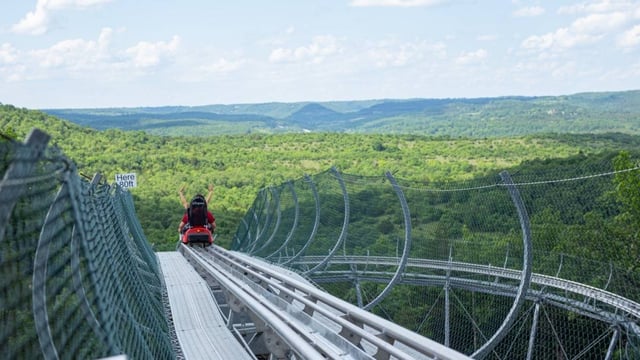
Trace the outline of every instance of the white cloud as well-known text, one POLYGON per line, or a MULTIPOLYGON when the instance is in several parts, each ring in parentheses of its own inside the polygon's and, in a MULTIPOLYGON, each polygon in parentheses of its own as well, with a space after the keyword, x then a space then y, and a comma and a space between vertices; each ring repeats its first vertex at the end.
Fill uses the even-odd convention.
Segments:
POLYGON ((576 32, 569 28, 560 28, 554 32, 539 36, 530 36, 522 42, 521 46, 526 49, 537 50, 558 49, 560 50, 598 41, 603 36, 597 35, 593 35, 576 32))
POLYGON ((629 14, 622 12, 611 12, 613 13, 599 14, 593 14, 577 19, 571 25, 572 32, 579 33, 594 34, 610 32, 610 31, 618 29, 630 20, 629 14))
POLYGON ((36 50, 30 52, 29 54, 33 62, 40 68, 65 68, 69 70, 75 71, 83 69, 93 69, 98 64, 109 58, 108 49, 111 41, 112 29, 108 28, 103 28, 97 41, 92 40, 76 39, 63 40, 46 49, 36 50))
POLYGON ((460 65, 464 65, 476 63, 481 62, 488 57, 488 52, 483 49, 479 49, 472 52, 467 52, 463 53, 455 59, 455 63, 460 65))
POLYGON ((15 33, 23 34, 40 35, 46 33, 52 16, 51 12, 63 10, 69 8, 84 8, 93 6, 112 1, 113 0, 38 0, 34 10, 29 12, 17 23, 12 26, 11 30, 15 33))
POLYGON ((243 65, 243 61, 231 61, 225 58, 220 58, 212 63, 204 65, 199 68, 206 73, 227 73, 232 72, 238 69, 243 65))
POLYGON ((616 11, 628 11, 634 8, 638 9, 638 5, 636 1, 617 0, 602 0, 598 1, 594 1, 567 6, 560 7, 557 12, 560 14, 571 15, 586 13, 602 13, 616 11))
POLYGON ((165 59, 177 53, 180 43, 180 37, 174 36, 170 41, 146 42, 140 42, 135 45, 125 49, 113 48, 112 39, 116 33, 112 28, 104 28, 95 40, 77 38, 60 41, 49 47, 22 52, 14 48, 11 44, 7 43, 0 45, 0 79, 11 81, 41 79, 71 78, 95 81, 102 79, 117 81, 130 78, 134 75, 144 75, 143 71, 134 72, 131 70, 143 70, 160 64, 165 59))
POLYGON ((95 41, 86 41, 82 39, 72 39, 70 40, 65 40, 57 43, 48 49, 31 51, 31 54, 41 67, 46 68, 67 66, 70 67, 74 67, 80 65, 80 62, 86 62, 95 56, 97 47, 95 41))
POLYGON ((38 35, 42 34, 46 32, 49 21, 49 11, 41 4, 40 0, 37 5, 35 10, 27 13, 24 18, 17 23, 12 26, 11 30, 15 33, 23 33, 27 34, 38 35))
POLYGON ((3 43, 0 47, 0 64, 8 64, 15 63, 18 57, 18 52, 11 44, 7 43, 3 43))
POLYGON ((337 39, 332 36, 316 36, 310 44, 308 45, 295 48, 277 48, 272 51, 269 57, 269 61, 275 63, 284 62, 309 61, 315 63, 322 62, 325 57, 332 55, 341 51, 337 39))
POLYGON ((617 42, 617 46, 624 48, 631 48, 640 45, 640 25, 635 25, 634 27, 626 31, 618 37, 617 42))
POLYGON ((408 7, 427 6, 431 6, 440 4, 446 2, 445 0, 352 0, 349 6, 358 7, 379 7, 377 6, 386 7, 408 7))
POLYGON ((272 62, 281 62, 290 61, 292 58, 293 51, 290 49, 282 48, 273 49, 269 57, 269 61, 272 62))
POLYGON ((560 7, 557 12, 563 15, 581 15, 570 24, 547 34, 530 36, 521 42, 521 47, 527 50, 535 50, 542 51, 546 50, 561 51, 583 45, 596 43, 607 39, 618 38, 617 44, 622 47, 630 47, 624 44, 633 43, 634 31, 630 30, 624 34, 619 33, 630 23, 640 18, 640 5, 637 1, 621 0, 602 0, 582 3, 570 6, 560 7))
POLYGON ((408 42, 399 44, 393 41, 382 41, 369 46, 361 52, 365 52, 368 58, 361 61, 361 65, 371 62, 376 68, 399 67, 407 66, 418 63, 431 64, 435 61, 444 59, 446 56, 446 46, 442 43, 429 43, 424 41, 418 42, 408 42))
POLYGON ((532 7, 528 7, 517 9, 519 10, 514 11, 513 15, 516 17, 533 17, 541 15, 545 13, 545 9, 539 6, 530 6, 532 7))
POLYGON ((373 61, 376 67, 398 67, 406 65, 410 61, 414 55, 413 51, 409 49, 405 48, 398 49, 382 48, 374 48, 369 50, 368 54, 373 61))
POLYGON ((50 8, 55 10, 74 7, 78 8, 82 8, 89 7, 105 3, 111 2, 113 0, 40 0, 37 2, 47 3, 50 8))
POLYGON ((159 64, 162 58, 176 52, 180 44, 181 40, 179 36, 174 36, 170 42, 165 42, 161 41, 153 43, 149 42, 140 42, 134 46, 125 50, 125 53, 131 57, 134 66, 140 68, 155 66, 159 64))
POLYGON ((587 44, 594 43, 614 33, 621 28, 632 19, 630 13, 620 12, 611 12, 607 13, 595 13, 584 16, 577 19, 567 27, 560 28, 555 31, 542 35, 534 35, 527 38, 520 44, 524 49, 538 50, 545 50, 550 49, 561 50, 587 44))

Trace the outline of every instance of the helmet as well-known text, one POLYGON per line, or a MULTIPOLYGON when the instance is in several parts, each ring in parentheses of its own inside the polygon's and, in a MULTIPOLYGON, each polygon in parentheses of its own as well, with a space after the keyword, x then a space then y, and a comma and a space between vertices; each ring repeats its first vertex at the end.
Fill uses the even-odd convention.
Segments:
POLYGON ((200 194, 198 194, 194 196, 191 201, 191 204, 198 205, 202 205, 206 204, 206 200, 204 196, 200 194))

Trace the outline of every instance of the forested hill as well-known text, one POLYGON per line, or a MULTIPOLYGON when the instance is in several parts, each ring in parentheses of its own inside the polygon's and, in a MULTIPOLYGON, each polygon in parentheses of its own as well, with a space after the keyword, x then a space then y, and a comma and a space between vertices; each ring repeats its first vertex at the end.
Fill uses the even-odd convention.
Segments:
POLYGON ((206 136, 223 134, 329 132, 382 134, 411 134, 435 136, 477 138, 515 136, 545 133, 612 133, 640 134, 640 90, 620 92, 598 92, 559 96, 439 99, 376 100, 358 101, 245 104, 223 105, 84 109, 43 109, 44 112, 78 124, 100 130, 115 128, 126 130, 141 130, 151 134, 164 135, 189 135, 206 136))
POLYGON ((540 161, 543 166, 552 168, 565 158, 589 159, 585 155, 605 152, 616 153, 621 150, 635 150, 640 148, 640 135, 616 133, 604 134, 555 134, 499 138, 493 137, 477 139, 388 134, 351 134, 327 132, 211 136, 207 138, 155 136, 141 131, 124 131, 116 128, 99 131, 71 123, 39 111, 17 108, 10 105, 0 105, 0 133, 22 140, 33 127, 39 128, 52 135, 51 144, 59 146, 76 165, 81 173, 91 176, 97 172, 102 173, 109 182, 113 182, 115 174, 133 172, 138 174, 138 187, 131 190, 135 200, 136 210, 147 236, 157 248, 165 250, 175 248, 175 233, 182 211, 177 192, 184 185, 188 195, 206 191, 209 182, 215 185, 213 210, 217 217, 219 241, 223 246, 228 244, 240 221, 261 188, 324 171, 334 166, 342 172, 370 176, 379 176, 391 170, 397 178, 424 182, 460 180, 508 169, 518 173, 517 167, 528 161, 540 161))

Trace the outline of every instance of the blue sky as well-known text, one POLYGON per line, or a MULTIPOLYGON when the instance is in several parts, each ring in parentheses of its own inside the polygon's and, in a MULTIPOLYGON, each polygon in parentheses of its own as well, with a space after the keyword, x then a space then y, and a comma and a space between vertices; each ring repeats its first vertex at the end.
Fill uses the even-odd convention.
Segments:
POLYGON ((618 0, 553 1, 487 0, 243 0, 224 1, 200 0, 4 0, 0 15, 0 103, 29 108, 69 108, 223 104, 376 99, 489 97, 515 95, 561 95, 583 92, 640 89, 640 1, 618 0))

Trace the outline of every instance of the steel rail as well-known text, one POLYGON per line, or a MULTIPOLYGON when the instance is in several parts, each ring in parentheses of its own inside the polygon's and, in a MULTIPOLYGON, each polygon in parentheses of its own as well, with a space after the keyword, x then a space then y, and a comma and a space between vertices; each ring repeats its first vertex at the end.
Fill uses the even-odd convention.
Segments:
POLYGON ((469 357, 434 341, 331 295, 303 281, 282 272, 261 260, 238 253, 234 253, 215 246, 207 251, 215 255, 214 262, 226 262, 233 268, 233 272, 244 274, 244 281, 252 280, 290 302, 296 301, 304 305, 303 311, 313 317, 328 320, 341 328, 340 336, 360 347, 373 346, 377 352, 375 358, 387 358, 391 356, 396 359, 415 359, 415 354, 431 359, 469 359, 469 357))
POLYGON ((251 312, 257 316, 284 341, 288 344, 289 348, 299 357, 305 359, 326 359, 324 355, 310 343, 308 338, 304 338, 300 333, 291 328, 291 324, 280 316, 274 310, 272 304, 267 302, 252 289, 250 285, 240 279, 232 274, 221 269, 217 266, 206 259, 192 248, 184 245, 180 245, 179 250, 188 260, 196 262, 199 266, 216 279, 216 281, 236 298, 242 301, 244 306, 251 310, 251 312))
MULTIPOLYGON (((640 321, 640 304, 624 297, 592 286, 548 275, 533 273, 531 283, 542 286, 546 286, 577 295, 584 296, 611 306, 628 314, 640 321)), ((425 269, 462 272, 514 280, 519 280, 521 275, 520 270, 491 266, 444 260, 419 259, 409 258, 408 267, 425 269)), ((367 256, 334 256, 331 261, 331 265, 344 264, 378 265, 387 266, 397 266, 399 261, 397 257, 367 256)), ((305 256, 293 265, 311 263, 324 257, 305 256)))
MULTIPOLYGON (((546 304, 560 308, 599 321, 613 325, 623 327, 640 336, 640 326, 624 313, 615 311, 615 309, 607 310, 587 302, 568 298, 562 295, 550 293, 540 290, 528 289, 526 296, 527 300, 535 302, 541 300, 546 304)), ((486 281, 439 275, 412 274, 404 276, 401 284, 442 287, 448 284, 451 287, 464 290, 489 294, 496 296, 514 297, 517 291, 517 286, 497 283, 493 281, 486 281)), ((353 282, 353 271, 344 271, 328 271, 317 273, 313 280, 317 284, 339 282, 353 282)), ((359 281, 369 281, 379 283, 384 283, 388 282, 393 273, 387 272, 370 272, 359 276, 359 281)))

